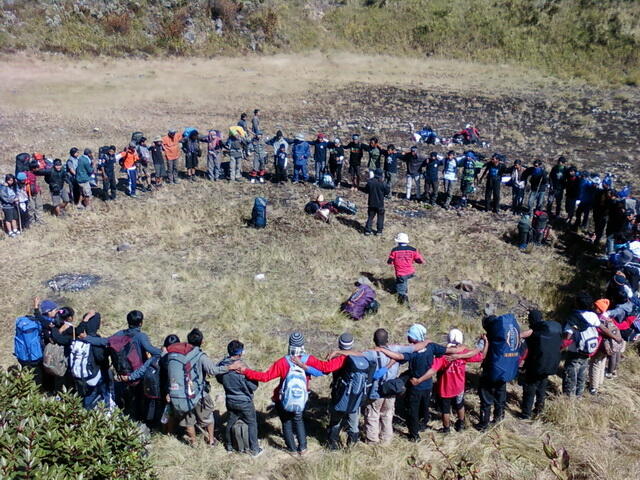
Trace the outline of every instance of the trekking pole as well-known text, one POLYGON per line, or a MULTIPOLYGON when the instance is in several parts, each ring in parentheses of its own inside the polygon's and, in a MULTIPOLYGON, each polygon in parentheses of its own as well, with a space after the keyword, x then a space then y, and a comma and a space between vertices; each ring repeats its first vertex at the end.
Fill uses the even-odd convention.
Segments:
POLYGON ((22 232, 22 227, 21 214, 19 204, 19 202, 16 206, 18 217, 19 231, 22 232))

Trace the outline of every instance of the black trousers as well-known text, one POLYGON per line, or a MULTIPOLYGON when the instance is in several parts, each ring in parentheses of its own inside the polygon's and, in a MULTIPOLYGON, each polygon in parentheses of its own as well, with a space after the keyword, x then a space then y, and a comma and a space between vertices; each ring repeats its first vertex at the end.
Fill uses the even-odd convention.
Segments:
POLYGON ((499 177, 497 180, 489 181, 487 182, 485 190, 485 207, 486 211, 492 210, 497 213, 499 211, 500 203, 501 183, 499 177))
POLYGON ((259 450, 258 437, 258 428, 256 412, 254 404, 250 401, 244 402, 227 402, 226 405, 229 415, 225 431, 225 439, 227 450, 232 451, 232 444, 231 433, 234 426, 238 420, 242 420, 247 424, 249 437, 249 448, 254 453, 259 450))
POLYGON ((478 390, 478 394, 480 399, 480 425, 485 426, 489 423, 491 415, 491 408, 494 407, 494 421, 499 421, 504 417, 504 413, 506 402, 507 391, 505 382, 493 382, 486 378, 481 377, 478 390))
POLYGON ((103 177, 103 193, 105 201, 108 197, 114 200, 116 197, 116 190, 117 184, 114 171, 105 173, 103 177))
POLYGON ((595 239, 595 243, 599 243, 603 236, 606 226, 608 219, 607 214, 598 210, 594 209, 593 211, 594 229, 596 237, 595 239))
POLYGON ((535 412, 538 413, 543 410, 546 396, 546 392, 548 380, 548 376, 531 376, 525 375, 521 382, 523 389, 521 408, 523 416, 527 418, 531 416, 533 407, 535 401, 535 412))
POLYGON ((385 209, 381 208, 369 207, 368 210, 368 218, 365 227, 365 232, 371 232, 371 226, 375 217, 377 216, 377 232, 380 233, 384 230, 384 221, 385 209))
POLYGON ((431 389, 425 390, 416 390, 414 387, 408 390, 406 397, 407 421, 410 439, 419 439, 420 427, 420 418, 422 417, 426 426, 430 418, 429 408, 432 391, 431 389))

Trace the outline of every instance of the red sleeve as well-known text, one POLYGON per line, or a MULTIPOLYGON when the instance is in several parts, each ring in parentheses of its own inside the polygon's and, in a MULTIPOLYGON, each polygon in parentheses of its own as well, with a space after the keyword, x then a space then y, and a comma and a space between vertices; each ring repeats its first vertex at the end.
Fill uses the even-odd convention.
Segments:
POLYGON ((636 317, 630 316, 623 321, 621 322, 616 321, 614 318, 609 319, 617 326, 619 330, 623 331, 631 328, 631 326, 636 317))
POLYGON ((268 382, 276 378, 281 378, 285 377, 288 372, 288 363, 284 357, 283 357, 272 364, 270 368, 263 372, 247 369, 244 372, 244 374, 247 379, 262 382, 268 382))
POLYGON ((423 264, 425 261, 423 257, 419 251, 417 249, 415 252, 415 256, 414 261, 415 259, 416 263, 423 264))
POLYGON ((395 252, 391 251, 387 260, 387 264, 392 264, 394 260, 395 256, 395 252))
POLYGON ((464 360, 465 362, 470 363, 478 363, 483 361, 484 357, 483 353, 481 352, 480 352, 475 355, 474 356, 464 360))
POLYGON ((322 361, 311 355, 310 355, 306 363, 306 364, 319 370, 326 374, 327 373, 331 373, 342 368, 347 358, 346 356, 339 356, 332 359, 328 361, 322 361))
POLYGON ((438 371, 445 369, 449 364, 450 362, 446 359, 445 355, 440 357, 435 357, 432 364, 431 369, 438 371))

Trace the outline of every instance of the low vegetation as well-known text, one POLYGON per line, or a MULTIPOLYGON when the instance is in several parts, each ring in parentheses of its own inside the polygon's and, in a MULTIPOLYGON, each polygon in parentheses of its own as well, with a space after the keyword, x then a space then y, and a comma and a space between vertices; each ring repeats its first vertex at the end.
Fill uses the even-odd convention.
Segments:
POLYGON ((626 0, 296 0, 239 1, 235 0, 150 0, 101 2, 96 0, 77 1, 53 0, 46 2, 4 2, 0 2, 0 46, 3 50, 34 50, 75 55, 110 55, 115 56, 172 54, 206 56, 226 54, 346 50, 368 53, 454 58, 495 63, 507 62, 532 66, 559 77, 581 77, 597 83, 637 85, 640 81, 640 4, 626 0))

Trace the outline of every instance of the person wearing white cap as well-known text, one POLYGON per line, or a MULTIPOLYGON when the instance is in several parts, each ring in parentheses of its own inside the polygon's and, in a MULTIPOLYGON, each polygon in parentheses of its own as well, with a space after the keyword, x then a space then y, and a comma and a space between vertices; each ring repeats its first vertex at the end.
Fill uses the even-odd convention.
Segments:
POLYGON ((400 304, 408 304, 409 300, 408 295, 408 281, 415 276, 415 270, 414 263, 423 264, 425 261, 422 255, 416 248, 409 245, 409 236, 405 233, 399 233, 395 239, 396 245, 391 251, 387 260, 387 264, 393 265, 396 278, 396 292, 400 304))

